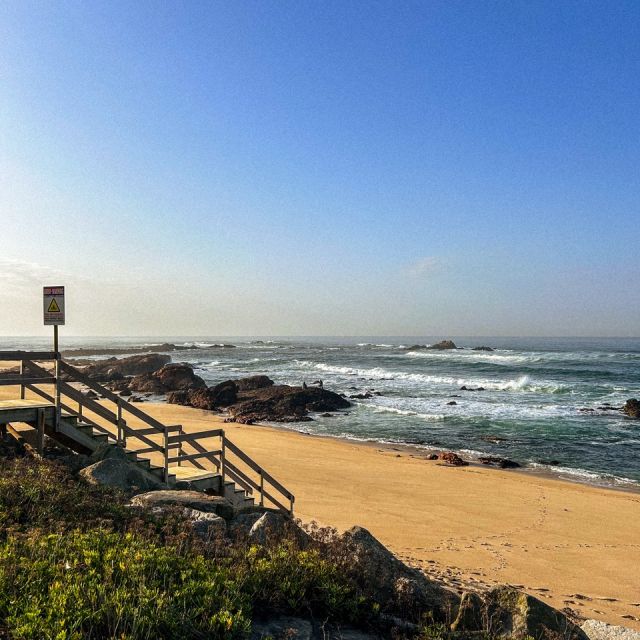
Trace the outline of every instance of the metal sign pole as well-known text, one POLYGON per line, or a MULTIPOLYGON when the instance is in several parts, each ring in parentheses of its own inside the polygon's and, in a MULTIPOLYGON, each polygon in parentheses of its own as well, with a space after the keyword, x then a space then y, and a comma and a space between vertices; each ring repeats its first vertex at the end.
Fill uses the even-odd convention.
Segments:
POLYGON ((59 340, 58 325, 65 325, 65 305, 64 286, 59 286, 55 287, 43 287, 43 297, 44 325, 53 325, 54 329, 53 338, 53 346, 55 361, 55 376, 54 380, 55 388, 54 398, 55 408, 55 429, 58 430, 61 416, 60 371, 60 363, 59 340))

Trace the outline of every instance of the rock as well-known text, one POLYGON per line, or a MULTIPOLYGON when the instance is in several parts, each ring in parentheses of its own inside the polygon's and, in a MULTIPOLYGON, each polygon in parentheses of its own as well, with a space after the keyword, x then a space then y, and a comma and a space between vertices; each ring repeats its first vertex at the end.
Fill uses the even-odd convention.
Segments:
POLYGON ((220 496, 210 496, 201 492, 195 491, 163 490, 158 490, 136 495, 130 501, 131 506, 137 507, 150 508, 176 506, 187 508, 202 512, 216 514, 227 520, 234 518, 235 512, 233 506, 228 500, 220 496))
POLYGON ((239 379, 234 381, 238 391, 249 391, 263 388, 273 386, 275 382, 265 375, 256 375, 250 377, 239 379))
POLYGON ((471 592, 465 592, 462 596, 455 621, 451 625, 451 631, 456 632, 475 632, 483 630, 484 626, 484 603, 481 597, 477 593, 471 592))
POLYGON ((436 620, 443 621, 450 617, 460 600, 456 593, 447 589, 441 585, 428 579, 418 570, 408 567, 398 559, 367 530, 356 526, 343 534, 343 540, 348 546, 354 567, 362 578, 362 582, 371 597, 385 607, 399 605, 409 592, 417 607, 424 612, 431 611, 436 620))
POLYGON ((457 402, 455 401, 451 401, 446 404, 449 406, 456 406, 457 404, 457 402))
POLYGON ((249 640, 312 640, 313 636, 313 626, 311 622, 304 619, 284 616, 265 621, 253 621, 251 633, 249 640))
POLYGON ((365 393, 355 394, 348 396, 352 399, 368 399, 374 396, 369 392, 365 393))
POLYGON ((238 395, 238 402, 229 407, 229 413, 234 420, 240 423, 270 421, 280 422, 301 421, 309 421, 308 413, 334 411, 351 406, 350 402, 339 395, 325 389, 314 387, 301 388, 284 385, 276 385, 238 395))
POLYGON ((126 452, 122 447, 111 444, 103 443, 98 445, 94 451, 90 455, 88 459, 88 464, 93 464, 100 461, 108 459, 122 460, 123 461, 130 462, 126 452))
POLYGON ((209 388, 210 395, 215 405, 220 406, 228 406, 235 403, 237 399, 238 389, 235 381, 229 380, 209 388))
POLYGON ((69 468, 70 472, 74 474, 78 473, 81 469, 89 465, 90 461, 89 457, 83 454, 78 454, 73 453, 58 457, 57 460, 62 463, 69 468))
POLYGON ((170 364, 166 365, 153 374, 163 385, 169 391, 205 388, 206 384, 202 378, 194 373, 193 369, 190 365, 180 363, 176 364, 170 364))
POLYGON ((640 640, 640 631, 633 630, 622 626, 611 625, 601 621, 591 619, 585 621, 581 626, 582 631, 588 636, 589 640, 640 640))
POLYGON ((505 458, 490 456, 479 457, 480 462, 485 465, 497 466, 501 468, 519 468, 522 466, 520 464, 514 461, 505 458))
POLYGON ((131 390, 127 389, 122 389, 124 390, 120 391, 120 396, 123 397, 127 397, 132 395, 132 394, 131 390))
POLYGON ((263 516, 263 512, 250 512, 248 513, 241 513, 237 515, 229 522, 228 531, 231 536, 240 537, 248 536, 254 524, 263 516))
POLYGON ((92 484, 101 484, 116 487, 128 492, 133 489, 144 490, 149 490, 162 486, 162 482, 152 479, 151 475, 145 473, 135 464, 119 458, 107 458, 101 460, 82 469, 78 474, 92 484))
POLYGON ((628 399, 623 407, 622 411, 628 416, 636 419, 640 418, 640 401, 634 398, 635 399, 628 399))
POLYGON ((471 350, 476 351, 480 351, 493 352, 494 350, 493 348, 486 346, 478 346, 480 347, 475 347, 471 350))
POLYGON ((562 613, 536 598, 526 593, 509 586, 501 586, 490 591, 485 598, 485 619, 489 622, 490 628, 486 630, 491 635, 522 640, 526 638, 561 637, 567 640, 587 640, 587 636, 578 626, 574 624, 562 613))
POLYGON ((206 388, 206 384, 203 379, 195 374, 191 366, 184 364, 169 364, 156 371, 139 375, 133 378, 129 385, 130 390, 141 392, 148 392, 156 394, 163 394, 173 391, 189 390, 206 388))
POLYGON ((166 395, 166 401, 168 404, 172 404, 187 405, 189 402, 190 392, 182 390, 184 391, 177 391, 171 392, 166 395))
POLYGON ((306 548, 309 543, 309 536, 292 521, 281 513, 268 511, 262 514, 254 523, 249 531, 248 536, 252 542, 263 545, 272 540, 279 540, 285 537, 292 537, 298 544, 302 548, 306 548))
POLYGON ((185 508, 183 513, 190 521, 193 532, 202 539, 206 541, 224 536, 227 530, 226 520, 214 513, 209 512, 205 512, 190 508, 185 508))
POLYGON ((127 376, 135 376, 156 371, 171 361, 171 356, 154 353, 150 354, 136 355, 117 359, 119 358, 112 357, 106 360, 96 362, 85 367, 83 373, 92 379, 104 382, 115 380, 119 380, 127 376))
POLYGON ((487 390, 483 387, 479 387, 473 388, 465 386, 467 385, 462 385, 464 386, 460 387, 460 390, 467 391, 484 391, 487 390))
POLYGON ((457 454, 453 452, 444 452, 440 453, 438 459, 443 461, 453 466, 468 466, 469 463, 464 460, 457 454))
POLYGON ((453 341, 449 340, 444 340, 427 347, 428 349, 441 350, 450 350, 457 349, 457 347, 453 341))
POLYGON ((431 455, 430 453, 427 457, 428 460, 438 460, 439 458, 438 454, 436 453, 432 453, 431 455))

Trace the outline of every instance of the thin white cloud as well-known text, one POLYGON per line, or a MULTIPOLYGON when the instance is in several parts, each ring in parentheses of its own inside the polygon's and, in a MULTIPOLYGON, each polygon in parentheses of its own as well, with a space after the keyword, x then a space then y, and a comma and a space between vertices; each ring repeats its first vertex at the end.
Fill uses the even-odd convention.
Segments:
POLYGON ((426 256, 416 260, 407 266, 405 270, 407 274, 413 277, 425 277, 430 276, 440 271, 444 265, 440 258, 433 256, 426 256))

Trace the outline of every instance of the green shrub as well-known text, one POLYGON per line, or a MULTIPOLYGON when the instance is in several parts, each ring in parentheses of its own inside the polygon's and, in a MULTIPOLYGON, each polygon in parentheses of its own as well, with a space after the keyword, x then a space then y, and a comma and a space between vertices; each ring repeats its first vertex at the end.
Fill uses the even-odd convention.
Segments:
POLYGON ((373 613, 373 609, 357 592, 354 585, 337 566, 324 558, 318 549, 300 550, 293 541, 284 541, 277 545, 264 547, 252 546, 246 553, 246 565, 244 569, 246 574, 245 588, 249 593, 257 611, 275 611, 290 614, 310 614, 323 619, 327 617, 335 618, 345 621, 354 621, 364 618, 373 613))
POLYGON ((92 485, 74 478, 64 465, 44 461, 25 459, 6 460, 0 459, 0 531, 10 528, 20 528, 39 527, 51 531, 66 529, 87 528, 98 525, 124 527, 132 520, 133 516, 125 506, 125 495, 118 491, 107 487, 92 485))
POLYGON ((180 556, 172 547, 160 547, 130 534, 118 534, 98 530, 74 535, 12 536, 0 548, 0 616, 15 638, 69 640, 89 638, 186 638, 190 637, 233 638, 245 634, 250 625, 250 602, 230 570, 201 556, 180 556))

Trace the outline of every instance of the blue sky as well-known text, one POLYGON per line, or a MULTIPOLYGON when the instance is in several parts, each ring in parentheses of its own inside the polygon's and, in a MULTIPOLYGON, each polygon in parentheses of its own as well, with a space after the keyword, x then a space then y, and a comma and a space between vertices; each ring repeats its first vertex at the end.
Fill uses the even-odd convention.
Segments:
POLYGON ((77 335, 640 335, 640 262, 637 246, 640 200, 640 5, 635 2, 12 2, 0 5, 0 281, 11 311, 0 316, 0 334, 40 334, 40 285, 67 284, 69 305, 67 333, 77 335))

